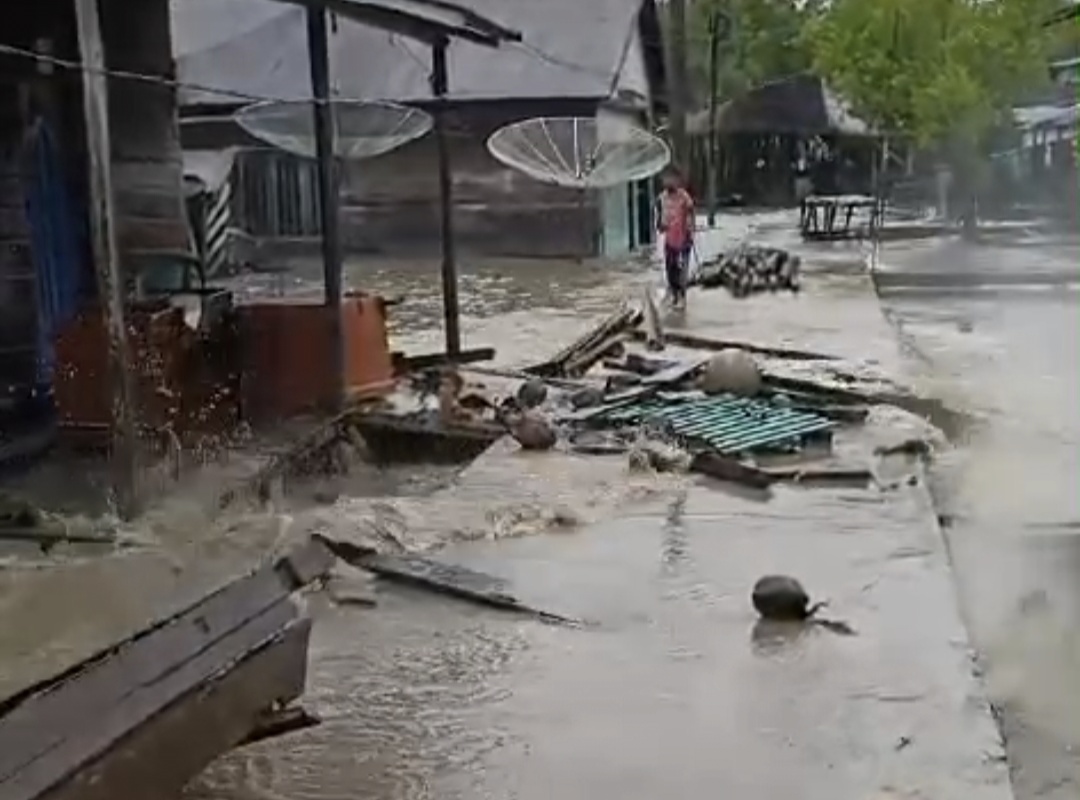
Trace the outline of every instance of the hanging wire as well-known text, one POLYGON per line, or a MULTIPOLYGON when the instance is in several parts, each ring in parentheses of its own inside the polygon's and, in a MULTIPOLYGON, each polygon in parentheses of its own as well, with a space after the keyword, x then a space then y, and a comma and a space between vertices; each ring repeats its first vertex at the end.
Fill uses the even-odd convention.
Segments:
MULTIPOLYGON (((0 43, 0 55, 18 57, 67 70, 158 86, 178 90, 183 90, 231 98, 247 102, 281 102, 302 99, 312 102, 366 102, 358 98, 333 97, 323 101, 312 98, 286 98, 241 91, 195 82, 174 79, 161 75, 142 73, 128 70, 90 67, 80 60, 60 57, 5 43, 0 43)), ((539 60, 568 69, 608 79, 612 77, 611 72, 560 58, 540 48, 522 41, 513 45, 539 60)), ((409 55, 416 63, 426 70, 430 67, 410 49, 392 40, 395 47, 409 55)))

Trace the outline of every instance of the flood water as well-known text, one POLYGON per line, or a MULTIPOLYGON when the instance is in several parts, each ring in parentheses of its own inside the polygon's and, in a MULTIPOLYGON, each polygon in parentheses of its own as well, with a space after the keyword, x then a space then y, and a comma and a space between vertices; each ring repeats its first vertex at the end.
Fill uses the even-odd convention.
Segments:
MULTIPOLYGON (((376 609, 334 606, 325 595, 307 599, 316 621, 306 704, 325 720, 319 728, 231 754, 190 787, 187 800, 381 800, 696 796, 795 797, 816 800, 983 797, 964 787, 983 784, 994 743, 974 740, 979 710, 963 677, 967 656, 945 610, 956 606, 952 582, 933 566, 942 538, 928 526, 921 486, 886 493, 854 489, 779 489, 768 502, 681 477, 629 473, 625 459, 524 454, 499 446, 461 474, 442 470, 357 472, 334 505, 286 504, 275 514, 232 520, 227 536, 189 516, 160 520, 148 537, 168 552, 196 534, 220 568, 314 529, 354 538, 373 525, 418 548, 441 548, 445 557, 510 579, 524 600, 590 622, 583 630, 544 625, 393 587, 378 588, 376 609), (747 598, 754 579, 770 571, 794 571, 860 632, 847 639, 814 627, 796 636, 757 627, 747 598), (944 727, 919 700, 928 694, 958 710, 944 727), (920 684, 915 664, 942 685, 920 684)), ((1080 797, 1080 700, 1080 548, 1076 547, 1080 372, 1076 295, 1062 284, 1023 291, 906 292, 895 287, 882 299, 896 330, 879 325, 878 312, 846 279, 863 268, 865 253, 847 246, 806 250, 809 290, 762 315, 756 304, 698 292, 678 325, 726 336, 838 353, 850 359, 854 372, 899 376, 981 420, 935 468, 934 492, 954 524, 948 532, 963 612, 985 659, 989 686, 1005 714, 1018 799, 1080 797), (905 361, 896 358, 895 333, 905 344, 905 361)), ((658 276, 639 264, 598 266, 556 262, 472 264, 462 259, 465 347, 495 345, 500 363, 521 365, 548 356, 658 276)), ((395 345, 413 351, 437 350, 442 341, 436 264, 355 262, 349 282, 407 301, 393 311, 395 345)), ((881 267, 899 270, 986 269, 1051 261, 1065 271, 1080 263, 1073 245, 999 246, 974 252, 934 242, 889 246, 881 267)), ((71 607, 71 593, 95 593, 99 618, 123 621, 138 590, 171 573, 168 565, 132 576, 115 560, 54 584, 52 617, 71 607)), ((796 246, 790 214, 724 218, 725 237, 796 246)), ((919 421, 888 412, 870 424, 869 441, 838 439, 840 453, 866 457, 878 437, 922 432, 919 421)), ((246 280, 245 292, 316 292, 317 266, 301 262, 287 279, 246 280)), ((28 577, 0 584, 3 611, 34 611, 28 577)), ((370 592, 363 578, 343 572, 340 580, 370 592)))
MULTIPOLYGON (((824 704, 839 691, 855 705, 882 689, 860 676, 850 645, 817 630, 795 644, 775 648, 755 625, 745 597, 754 577, 786 563, 831 592, 850 616, 877 606, 841 576, 865 562, 873 583, 919 552, 891 544, 917 511, 914 498, 884 500, 858 491, 782 492, 767 504, 678 478, 630 475, 621 459, 527 457, 509 452, 484 459, 432 498, 348 497, 317 513, 320 524, 344 535, 373 509, 422 546, 450 545, 445 557, 512 579, 519 594, 543 607, 593 620, 595 629, 570 630, 509 618, 398 589, 381 589, 378 610, 337 609, 318 599, 308 702, 326 721, 315 731, 235 754, 216 766, 189 791, 197 800, 387 798, 697 796, 722 786, 750 798, 767 791, 807 798, 918 796, 886 791, 887 779, 859 774, 859 758, 894 749, 895 737, 912 725, 945 760, 962 734, 920 730, 917 711, 898 711, 895 729, 860 728, 858 711, 824 704), (861 535, 836 544, 821 535, 839 521, 861 535), (780 545, 767 534, 790 529, 780 545)), ((967 291, 911 293, 893 287, 883 301, 905 345, 906 364, 889 363, 884 342, 850 340, 859 318, 835 296, 793 301, 792 343, 845 354, 875 369, 902 371, 926 396, 939 397, 982 421, 935 469, 935 496, 954 523, 947 533, 964 613, 984 658, 989 687, 1004 716, 1018 799, 1076 797, 1080 791, 1075 747, 1080 741, 1079 549, 1076 542, 1079 417, 1076 296, 1067 286, 996 293, 973 284, 967 291)), ((551 264, 487 266, 466 272, 467 346, 495 344, 504 363, 542 358, 652 278, 636 266, 611 269, 551 264)), ((358 264, 352 278, 411 303, 397 316, 398 338, 415 348, 438 347, 438 296, 431 264, 368 270, 358 264)), ((935 242, 889 247, 882 268, 916 271, 942 264, 1000 270, 1004 259, 1074 268, 1077 251, 1070 245, 1041 248, 993 247, 977 253, 935 242)), ((791 341, 735 303, 718 312, 702 294, 680 324, 754 340, 791 341)), ((921 637, 949 636, 926 622, 953 599, 938 592, 913 597, 910 587, 893 599, 892 612, 910 617, 915 650, 921 637)), ((732 242, 755 230, 756 239, 793 244, 787 220, 769 217, 731 222, 732 242)), ((822 281, 862 267, 862 254, 835 247, 814 252, 822 281)))
POLYGON ((948 533, 968 624, 985 660, 991 694, 1004 711, 1004 726, 1013 754, 1017 798, 1080 798, 1080 525, 1080 495, 1077 490, 1080 462, 1080 297, 1080 244, 1073 242, 971 248, 955 242, 897 248, 885 255, 885 269, 914 272, 941 266, 971 278, 969 287, 886 292, 883 302, 923 367, 924 388, 978 414, 984 422, 959 451, 938 466, 938 503, 955 520, 948 533))

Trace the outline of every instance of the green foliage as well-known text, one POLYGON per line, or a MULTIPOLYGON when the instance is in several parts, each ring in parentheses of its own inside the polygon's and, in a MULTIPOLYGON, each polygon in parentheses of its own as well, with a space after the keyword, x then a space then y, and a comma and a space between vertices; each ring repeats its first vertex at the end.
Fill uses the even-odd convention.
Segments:
POLYGON ((834 0, 829 9, 807 24, 803 38, 811 52, 814 68, 865 116, 886 130, 910 137, 920 145, 948 142, 963 149, 978 141, 1000 118, 1023 91, 1045 81, 1052 36, 1041 24, 1055 0, 834 0))
POLYGON ((727 34, 719 48, 718 97, 727 98, 773 79, 784 77, 809 69, 812 63, 812 51, 804 34, 805 25, 819 12, 823 0, 698 0, 691 4, 688 15, 688 38, 691 72, 696 95, 702 104, 708 101, 709 37, 710 19, 718 12, 723 14, 729 22, 727 34))

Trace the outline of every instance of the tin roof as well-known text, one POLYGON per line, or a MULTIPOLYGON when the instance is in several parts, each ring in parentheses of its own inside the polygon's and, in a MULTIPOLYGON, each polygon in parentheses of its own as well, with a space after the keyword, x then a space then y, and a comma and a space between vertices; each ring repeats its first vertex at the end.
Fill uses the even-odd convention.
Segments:
MULTIPOLYGON (((517 98, 604 98, 620 88, 650 97, 650 74, 662 74, 662 65, 653 64, 655 47, 641 34, 646 20, 656 17, 652 0, 462 0, 467 10, 522 33, 524 43, 492 49, 472 41, 453 41, 449 49, 450 97, 455 100, 517 98)), ((179 80, 259 96, 296 100, 310 97, 303 4, 325 0, 171 0, 174 47, 179 80)), ((430 99, 430 53, 427 45, 390 31, 352 21, 339 14, 331 31, 330 54, 334 93, 354 99, 383 99, 410 102, 430 99)), ((184 90, 179 94, 182 105, 232 105, 236 99, 205 92, 184 90)), ((421 0, 328 0, 332 8, 380 6, 399 10, 400 4, 416 4, 421 0)))

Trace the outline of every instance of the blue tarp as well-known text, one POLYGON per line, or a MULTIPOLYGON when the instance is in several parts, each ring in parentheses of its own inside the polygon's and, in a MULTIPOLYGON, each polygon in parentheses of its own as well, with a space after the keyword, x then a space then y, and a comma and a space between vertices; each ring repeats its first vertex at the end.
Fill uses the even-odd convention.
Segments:
POLYGON ((38 321, 37 384, 43 389, 51 388, 55 369, 55 338, 64 324, 71 320, 76 312, 81 287, 85 234, 82 215, 77 214, 53 134, 43 121, 37 121, 27 138, 25 200, 35 266, 38 321))

